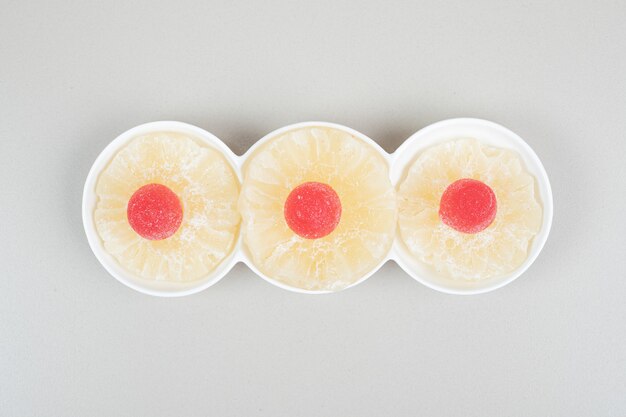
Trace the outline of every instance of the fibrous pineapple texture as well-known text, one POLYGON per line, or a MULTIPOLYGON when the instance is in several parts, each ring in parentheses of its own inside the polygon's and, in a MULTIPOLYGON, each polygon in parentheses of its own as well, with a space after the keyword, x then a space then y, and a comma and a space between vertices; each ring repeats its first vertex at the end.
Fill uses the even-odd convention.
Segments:
POLYGON ((400 235, 412 255, 435 270, 443 276, 455 279, 476 280, 494 277, 510 272, 522 264, 527 257, 531 240, 540 230, 542 219, 542 208, 535 195, 535 178, 526 171, 519 156, 513 151, 487 146, 474 139, 457 139, 424 150, 409 167, 406 177, 398 186, 399 222, 400 235), (473 230, 471 226, 462 233, 463 227, 451 228, 449 218, 442 222, 440 207, 442 196, 448 187, 461 179, 473 179, 485 184, 495 193, 497 208, 494 220, 473 230))
POLYGON ((116 154, 98 178, 96 189, 98 199, 94 217, 97 230, 107 251, 126 269, 144 279, 171 281, 193 281, 206 276, 232 251, 238 234, 240 219, 236 207, 239 191, 239 185, 236 175, 224 157, 216 150, 204 145, 192 138, 178 133, 160 132, 137 137, 116 154), (163 239, 153 240, 142 237, 129 224, 128 202, 138 189, 148 184, 160 184, 170 189, 179 199, 182 206, 182 222, 174 234, 163 239))
POLYGON ((239 205, 242 218, 242 230, 244 241, 257 268, 266 275, 288 286, 309 290, 337 291, 353 284, 384 260, 393 242, 397 219, 396 197, 388 175, 388 167, 384 157, 368 144, 343 130, 325 127, 307 127, 289 131, 262 145, 251 157, 244 169, 244 178, 239 205), (337 203, 329 190, 320 191, 327 186, 336 193, 341 206, 340 220, 328 235, 324 229, 321 233, 293 232, 285 218, 285 213, 291 219, 291 201, 285 208, 285 203, 293 190, 306 183, 311 195, 330 195, 326 205, 329 211, 325 211, 324 218, 337 219, 337 203))

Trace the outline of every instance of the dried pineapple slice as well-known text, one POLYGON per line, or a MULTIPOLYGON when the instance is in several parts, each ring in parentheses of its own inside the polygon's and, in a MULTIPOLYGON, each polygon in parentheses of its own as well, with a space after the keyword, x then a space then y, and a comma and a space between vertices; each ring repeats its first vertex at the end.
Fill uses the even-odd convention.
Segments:
POLYGON ((353 284, 385 258, 392 244, 397 221, 396 196, 388 175, 388 167, 384 158, 368 144, 340 129, 325 127, 306 127, 289 131, 261 146, 252 156, 244 168, 244 178, 239 204, 242 220, 242 230, 244 241, 257 268, 266 275, 288 286, 315 291, 336 291, 353 284), (292 190, 306 182, 317 182, 329 185, 338 195, 342 209, 341 218, 336 228, 328 235, 315 239, 307 239, 292 231, 285 220, 284 209, 285 201, 292 190))
POLYGON ((525 169, 519 156, 513 151, 487 146, 474 139, 459 139, 428 148, 409 166, 406 178, 398 186, 399 224, 400 236, 411 254, 443 276, 454 279, 479 280, 493 277, 510 272, 522 264, 527 257, 531 240, 540 230, 542 219, 542 208, 535 196, 535 179, 525 169), (494 220, 489 227, 475 234, 462 233, 444 224, 439 217, 440 199, 447 187, 461 178, 469 178, 481 181, 491 187, 497 198, 497 212, 494 220))
POLYGON ((181 134, 168 132, 160 132, 137 137, 116 154, 98 178, 96 189, 98 200, 94 215, 96 228, 106 250, 127 270, 145 279, 186 282, 200 279, 209 273, 232 252, 238 234, 240 219, 236 207, 239 191, 239 185, 236 175, 224 157, 217 151, 181 134), (130 226, 127 217, 127 205, 130 198, 137 189, 151 183, 162 184, 172 190, 179 198, 183 207, 183 221, 175 234, 164 240, 150 240, 142 238, 130 226))

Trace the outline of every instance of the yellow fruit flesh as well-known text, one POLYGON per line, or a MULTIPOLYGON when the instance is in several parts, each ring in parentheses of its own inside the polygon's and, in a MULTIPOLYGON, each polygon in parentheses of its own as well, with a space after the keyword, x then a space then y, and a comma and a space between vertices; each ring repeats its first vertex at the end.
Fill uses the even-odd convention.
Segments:
POLYGON ((135 138, 116 154, 100 175, 96 187, 98 199, 94 215, 96 228, 106 250, 126 269, 144 279, 171 281, 193 281, 206 276, 232 251, 238 232, 240 218, 236 210, 239 186, 235 173, 221 154, 189 137, 177 133, 162 132, 135 138), (167 239, 156 241, 147 240, 135 233, 128 223, 126 213, 128 200, 139 187, 152 183, 158 183, 169 187, 179 198, 183 207, 183 221, 177 232, 167 239))
POLYGON ((386 161, 368 144, 341 130, 323 127, 311 127, 290 131, 264 144, 252 156, 244 168, 244 178, 239 205, 242 218, 242 229, 244 241, 257 268, 266 275, 288 286, 309 290, 340 290, 357 281, 385 258, 393 241, 397 215, 395 192, 390 183, 386 161), (285 201, 291 190, 303 183, 312 181, 329 184, 338 195, 342 206, 341 220, 333 233, 318 239, 305 239, 294 233, 286 224, 283 211, 285 201))
POLYGON ((522 264, 527 257, 530 243, 541 227, 542 209, 535 196, 535 180, 524 168, 519 156, 513 151, 482 145, 476 139, 460 139, 429 148, 420 154, 408 169, 407 175, 398 188, 399 222, 400 235, 410 253, 443 276, 456 279, 477 280, 494 277, 510 272, 522 264), (487 229, 475 234, 463 234, 441 223, 438 214, 441 196, 448 185, 461 178, 470 178, 482 181, 493 189, 497 202, 497 213, 494 221, 487 229))

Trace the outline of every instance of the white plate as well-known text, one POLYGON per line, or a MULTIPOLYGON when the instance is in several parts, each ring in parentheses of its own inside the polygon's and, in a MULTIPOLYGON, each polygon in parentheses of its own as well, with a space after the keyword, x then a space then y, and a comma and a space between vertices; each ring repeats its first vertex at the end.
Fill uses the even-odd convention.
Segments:
POLYGON ((124 132, 106 147, 95 161, 87 177, 84 190, 82 211, 84 228, 91 248, 99 261, 111 275, 129 287, 146 294, 160 296, 183 296, 201 291, 216 283, 227 274, 237 262, 242 262, 266 281, 281 288, 300 293, 323 294, 331 291, 312 291, 288 286, 261 273, 254 265, 247 250, 242 244, 241 232, 231 254, 213 271, 202 279, 186 283, 177 283, 146 280, 123 269, 115 259, 106 252, 96 231, 93 216, 97 199, 95 188, 98 177, 114 155, 133 138, 148 133, 163 131, 183 133, 221 152, 234 169, 241 182, 244 164, 262 144, 288 131, 304 127, 319 126, 343 130, 367 143, 388 161, 391 182, 395 188, 402 178, 408 166, 422 150, 435 144, 460 137, 474 137, 484 143, 495 146, 514 150, 522 157, 527 169, 536 177, 538 194, 543 206, 543 222, 540 232, 532 241, 529 256, 521 266, 507 275, 477 282, 456 281, 442 278, 411 256, 397 234, 392 248, 386 258, 347 288, 353 287, 363 282, 377 271, 387 260, 394 260, 414 279, 435 290, 453 294, 475 294, 487 292, 504 286, 522 274, 534 261, 543 247, 551 227, 553 208, 552 195, 547 175, 539 159, 529 146, 518 136, 504 127, 484 120, 464 118, 446 120, 426 127, 414 134, 392 154, 388 154, 375 142, 364 134, 345 126, 324 122, 306 122, 289 125, 269 133, 252 146, 243 156, 238 157, 216 136, 200 128, 184 123, 172 121, 154 122, 141 125, 124 132))

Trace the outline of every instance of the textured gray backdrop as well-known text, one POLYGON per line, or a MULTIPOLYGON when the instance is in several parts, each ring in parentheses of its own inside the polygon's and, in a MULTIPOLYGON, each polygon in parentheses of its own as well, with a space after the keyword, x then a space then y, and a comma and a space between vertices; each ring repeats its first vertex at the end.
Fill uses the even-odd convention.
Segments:
POLYGON ((66 2, 0 0, 0 416, 464 416, 626 416, 626 220, 626 3, 622 1, 354 1, 322 0, 302 5, 295 1, 146 1, 66 2), (523 136, 540 156, 551 178, 555 202, 554 229, 542 254, 522 279, 488 295, 465 297, 443 295, 421 286, 391 262, 362 286, 329 296, 300 296, 272 287, 239 265, 221 283, 198 295, 177 299, 156 299, 130 290, 107 275, 90 251, 82 230, 80 206, 83 181, 95 157, 117 134, 139 123, 164 119, 182 120, 214 132, 240 154, 269 130, 294 122, 315 119, 342 123, 368 134, 390 152, 417 129, 441 119, 462 116, 482 117, 501 123, 523 136))

